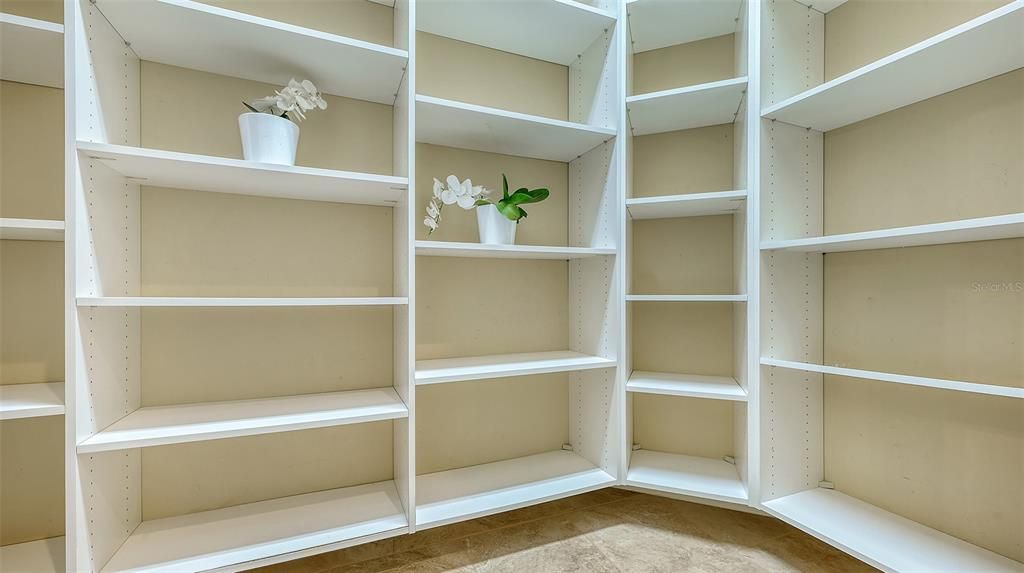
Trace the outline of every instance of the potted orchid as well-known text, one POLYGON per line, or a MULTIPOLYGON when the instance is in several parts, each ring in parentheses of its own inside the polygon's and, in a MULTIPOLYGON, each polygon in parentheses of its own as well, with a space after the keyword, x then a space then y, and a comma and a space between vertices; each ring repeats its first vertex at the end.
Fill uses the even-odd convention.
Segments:
POLYGON ((523 187, 510 194, 507 178, 503 173, 502 178, 503 191, 502 198, 495 202, 488 198, 490 191, 481 186, 474 186, 469 178, 460 182, 456 175, 449 175, 444 184, 435 178, 433 185, 433 196, 427 206, 427 215, 423 223, 429 228, 428 236, 439 227, 442 211, 446 205, 457 205, 465 210, 476 209, 480 242, 484 244, 514 244, 517 225, 523 219, 527 217, 527 213, 521 206, 527 204, 541 202, 549 196, 549 190, 545 188, 531 189, 523 187))
POLYGON ((242 102, 250 112, 241 114, 238 118, 243 150, 243 155, 246 160, 267 163, 294 165, 300 128, 291 120, 300 121, 306 118, 306 112, 316 109, 324 110, 328 105, 314 84, 308 80, 299 82, 292 78, 288 84, 270 96, 256 100, 251 103, 242 102))

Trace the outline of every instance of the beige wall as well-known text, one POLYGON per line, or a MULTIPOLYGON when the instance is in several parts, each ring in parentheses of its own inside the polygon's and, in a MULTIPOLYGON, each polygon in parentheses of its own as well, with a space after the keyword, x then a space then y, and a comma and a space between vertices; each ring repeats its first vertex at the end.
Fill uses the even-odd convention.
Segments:
POLYGON ((2 81, 0 85, 0 217, 13 218, 64 219, 64 91, 59 89, 2 81))
POLYGON ((59 23, 63 23, 63 0, 0 0, 0 12, 59 23))
POLYGON ((62 381, 64 377, 64 270, 63 243, 46 241, 22 241, 2 240, 0 244, 0 384, 11 384, 62 381))
POLYGON ((290 0, 286 2, 259 0, 200 0, 204 3, 231 10, 249 13, 253 15, 387 46, 393 46, 394 12, 391 7, 366 0, 290 0))
POLYGON ((1 421, 0 428, 0 509, 0 546, 64 535, 64 420, 63 416, 44 417, 1 421))
POLYGON ((734 33, 720 36, 643 52, 632 55, 632 79, 631 94, 640 94, 733 78, 737 75, 735 67, 735 38, 734 33))
POLYGON ((733 253, 733 215, 719 215, 715 216, 641 220, 632 223, 632 294, 731 294, 735 291, 733 253))
POLYGON ((734 404, 727 401, 643 394, 633 394, 633 442, 639 444, 642 449, 719 459, 728 455, 734 455, 734 404))
POLYGON ((643 136, 633 137, 632 174, 632 197, 641 197, 722 191, 734 189, 733 173, 734 175, 733 124, 723 124, 714 126, 643 136))
POLYGON ((632 357, 634 370, 728 376, 733 374, 733 303, 692 303, 645 302, 631 303, 632 319, 632 357))

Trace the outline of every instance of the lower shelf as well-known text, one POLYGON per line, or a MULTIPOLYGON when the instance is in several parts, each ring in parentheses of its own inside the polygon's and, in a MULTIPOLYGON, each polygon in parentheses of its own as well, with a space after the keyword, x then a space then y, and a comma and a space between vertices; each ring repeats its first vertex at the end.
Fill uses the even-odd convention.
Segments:
POLYGON ((735 466, 723 460, 643 450, 632 452, 625 485, 651 489, 664 492, 732 503, 746 504, 748 498, 745 486, 739 475, 735 466))
POLYGON ((442 359, 425 360, 417 361, 415 376, 417 385, 433 384, 560 372, 576 371, 603 368, 613 368, 617 364, 616 360, 569 351, 549 351, 547 352, 523 353, 442 359))
POLYGON ((61 415, 65 414, 64 395, 64 382, 59 382, 5 385, 0 386, 0 420, 5 420, 56 415, 61 415))
POLYGON ((65 536, 51 538, 0 547, 0 564, 5 573, 55 573, 65 571, 65 536))
POLYGON ((884 571, 923 571, 1024 572, 1024 565, 836 491, 823 489, 812 489, 764 502, 764 508, 771 514, 835 546, 884 571))
POLYGON ((576 453, 565 451, 553 451, 524 457, 419 476, 417 482, 417 495, 416 522, 420 530, 519 508, 529 505, 562 498, 615 484, 615 478, 576 453))
POLYGON ((408 529, 407 518, 393 481, 370 484, 300 495, 186 515, 143 522, 128 538, 102 570, 103 573, 122 572, 172 572, 208 570, 327 545, 333 549, 368 541, 367 537, 405 533, 408 529))
POLYGON ((626 386, 627 392, 736 401, 747 401, 747 394, 735 379, 731 377, 639 371, 632 371, 626 386))

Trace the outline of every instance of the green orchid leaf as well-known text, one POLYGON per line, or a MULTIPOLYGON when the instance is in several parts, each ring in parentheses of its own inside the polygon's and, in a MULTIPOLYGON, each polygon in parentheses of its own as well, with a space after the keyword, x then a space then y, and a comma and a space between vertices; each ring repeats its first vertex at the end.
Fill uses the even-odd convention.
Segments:
POLYGON ((484 199, 479 199, 475 202, 475 206, 480 206, 489 205, 492 203, 488 200, 484 199))
POLYGON ((242 101, 243 105, 247 108, 252 112, 256 113, 260 113, 259 110, 258 110, 248 103, 244 101, 242 101))
POLYGON ((518 221, 522 215, 522 210, 517 206, 502 200, 496 204, 497 209, 508 219, 512 221, 518 221))
POLYGON ((509 195, 508 190, 508 183, 507 178, 505 174, 502 174, 503 184, 503 199, 508 199, 509 195))
POLYGON ((517 191, 507 200, 517 205, 535 203, 545 200, 549 195, 549 190, 541 188, 541 189, 528 190, 524 188, 517 191))

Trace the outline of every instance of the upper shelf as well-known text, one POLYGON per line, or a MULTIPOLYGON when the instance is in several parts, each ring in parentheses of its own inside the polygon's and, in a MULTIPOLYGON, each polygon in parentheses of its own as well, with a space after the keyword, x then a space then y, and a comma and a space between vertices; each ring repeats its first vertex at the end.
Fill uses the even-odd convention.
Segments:
POLYGON ((627 0, 626 9, 629 20, 633 52, 636 53, 733 33, 737 30, 737 21, 741 8, 741 0, 627 0))
POLYGON ((251 162, 243 160, 93 142, 77 142, 79 152, 106 165, 123 176, 130 177, 145 185, 268 197, 386 206, 392 206, 402 200, 408 187, 408 178, 297 166, 290 166, 251 162))
POLYGON ((1024 0, 1016 0, 991 12, 762 110, 763 117, 821 131, 832 130, 1008 72, 1024 66, 1024 0))
POLYGON ((0 218, 0 239, 15 240, 50 241, 64 241, 65 222, 57 220, 22 219, 6 218, 0 218))
POLYGON ((415 246, 417 255, 425 256, 487 258, 538 259, 564 260, 616 254, 615 248, 595 248, 560 246, 508 245, 502 245, 441 241, 417 240, 415 246))
POLYGON ((0 79, 10 81, 56 88, 64 88, 64 27, 59 24, 0 12, 0 79))
POLYGON ((416 95, 416 137, 418 142, 496 153, 566 162, 571 161, 616 135, 614 129, 586 125, 427 96, 416 95))
POLYGON ((58 382, 46 383, 14 384, 0 385, 0 420, 4 420, 57 415, 65 414, 64 395, 64 382, 58 382))
POLYGON ((605 31, 614 27, 615 19, 613 14, 573 0, 536 0, 509 2, 482 2, 474 0, 432 0, 417 3, 417 30, 558 64, 569 65, 593 43, 605 31))
POLYGON ((639 136, 729 123, 733 122, 738 111, 747 88, 747 77, 742 77, 626 97, 626 102, 633 135, 639 136))
POLYGON ((288 307, 297 306, 301 307, 324 306, 369 306, 402 305, 408 304, 408 297, 350 297, 328 298, 298 297, 77 297, 76 302, 79 307, 288 307))
POLYGON ((96 0, 97 6, 140 59, 224 75, 283 85, 292 78, 312 80, 325 93, 393 105, 409 57, 406 51, 224 9, 190 0, 96 0))
POLYGON ((633 371, 629 377, 626 387, 628 392, 734 401, 748 401, 746 392, 733 377, 641 371, 633 371))
POLYGON ((761 250, 782 250, 817 253, 823 253, 934 245, 1024 237, 1024 213, 1012 214, 871 231, 798 239, 767 241, 761 243, 761 250))
POLYGON ((630 294, 626 296, 626 300, 630 302, 746 302, 748 297, 744 294, 694 294, 668 295, 658 294, 652 295, 630 294))
POLYGON ((744 203, 748 193, 742 189, 738 191, 729 191, 635 198, 627 199, 626 204, 629 214, 633 220, 648 219, 674 218, 723 214, 737 211, 744 203))
POLYGON ((433 384, 505 377, 606 368, 614 368, 618 362, 612 359, 569 351, 538 352, 425 360, 417 361, 415 376, 417 385, 433 384))

